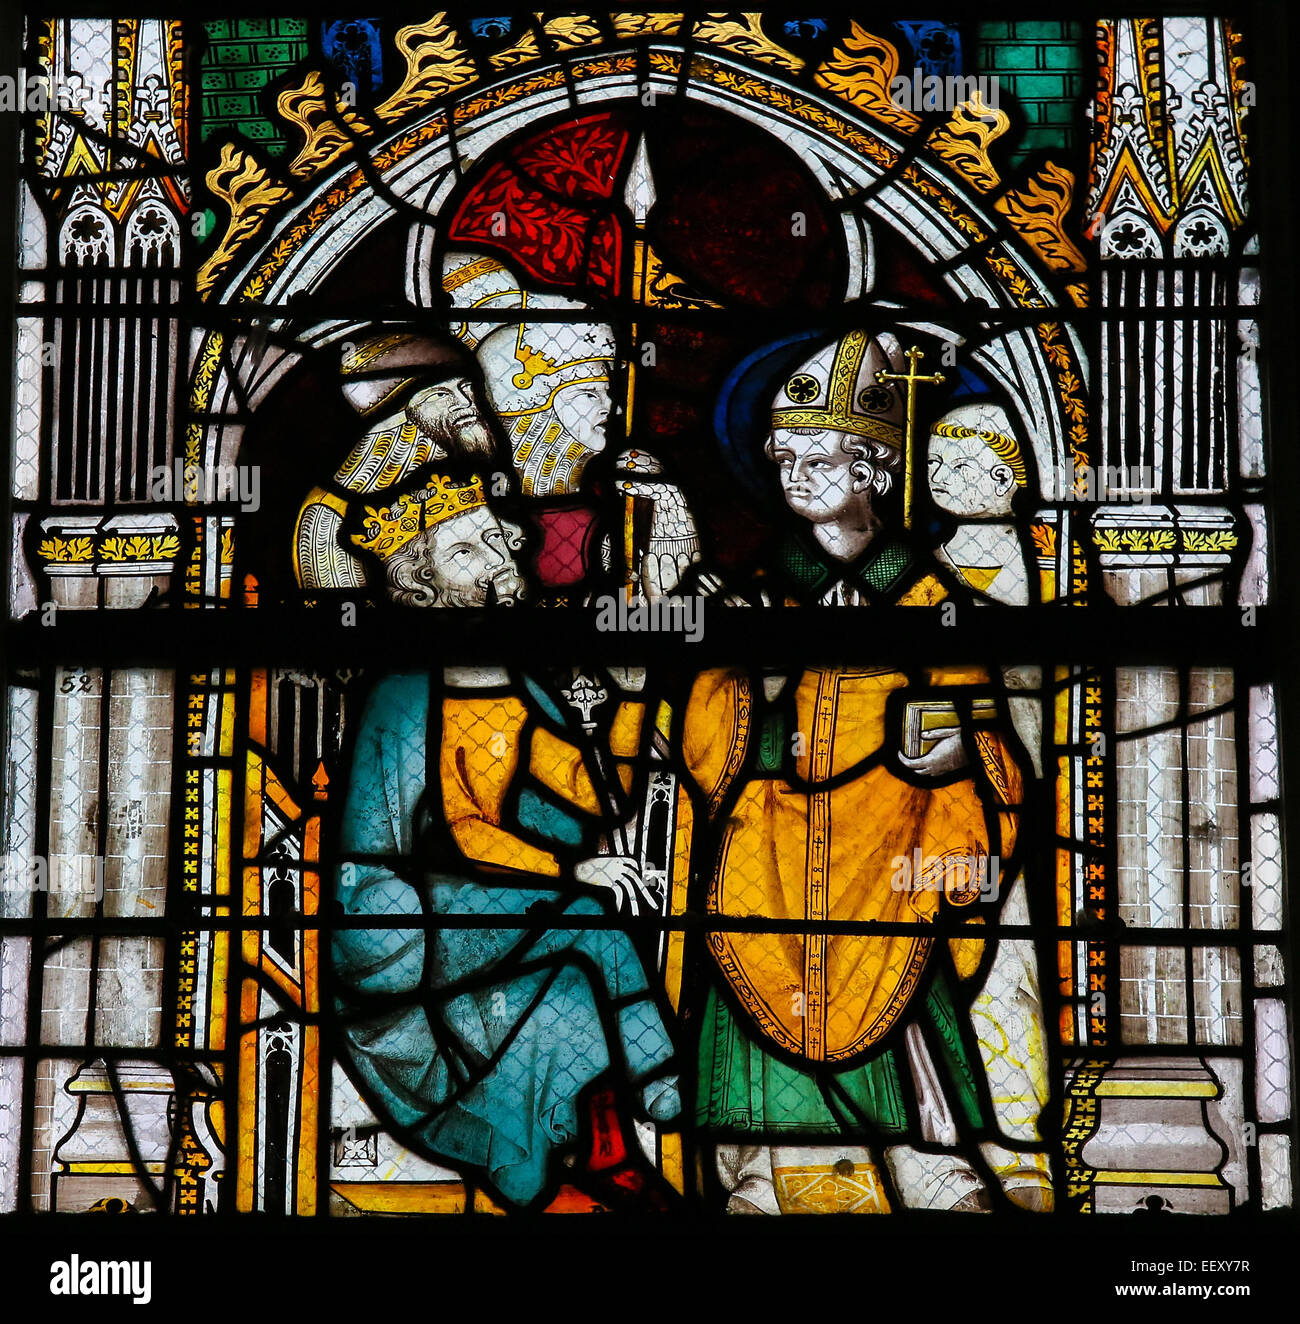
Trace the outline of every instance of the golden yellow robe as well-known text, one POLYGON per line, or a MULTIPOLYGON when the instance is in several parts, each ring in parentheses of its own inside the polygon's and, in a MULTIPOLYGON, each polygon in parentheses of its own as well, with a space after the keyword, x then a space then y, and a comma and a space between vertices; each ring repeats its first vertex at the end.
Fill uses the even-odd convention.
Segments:
MULTIPOLYGON (((557 878, 563 870, 555 853, 518 831, 506 811, 507 796, 523 773, 563 806, 594 816, 603 812, 581 750, 537 723, 527 728, 528 708, 517 695, 496 693, 479 696, 467 691, 449 694, 443 701, 440 759, 443 804, 448 831, 466 858, 486 865, 557 878)), ((632 769, 626 761, 638 752, 644 705, 627 701, 619 703, 609 734, 609 746, 623 790, 631 789, 632 769)), ((533 813, 535 821, 548 810, 539 799, 533 813)))
MULTIPOLYGON (((707 902, 709 913, 728 918, 844 922, 880 921, 932 923, 944 892, 955 906, 970 906, 980 895, 978 880, 950 862, 1011 853, 1016 837, 1016 812, 1021 796, 1021 774, 995 730, 978 730, 979 765, 966 778, 943 785, 914 784, 895 774, 889 758, 902 736, 886 722, 886 701, 909 680, 889 668, 809 668, 799 677, 794 695, 795 730, 804 734, 790 781, 778 771, 751 772, 737 791, 735 781, 757 739, 754 698, 744 673, 727 669, 704 672, 692 688, 683 731, 683 758, 715 814, 727 810, 707 902), (902 859, 911 867, 919 849, 931 886, 894 886, 902 859), (989 806, 980 797, 975 777, 983 783, 989 806)), ((936 941, 924 932, 863 935, 712 932, 708 944, 728 984, 766 1040, 810 1063, 844 1063, 868 1052, 898 1022, 924 978, 936 941)), ((988 683, 986 674, 976 669, 930 669, 927 682, 938 689, 988 683)), ((959 973, 969 973, 979 961, 979 940, 954 940, 953 953, 959 973)))

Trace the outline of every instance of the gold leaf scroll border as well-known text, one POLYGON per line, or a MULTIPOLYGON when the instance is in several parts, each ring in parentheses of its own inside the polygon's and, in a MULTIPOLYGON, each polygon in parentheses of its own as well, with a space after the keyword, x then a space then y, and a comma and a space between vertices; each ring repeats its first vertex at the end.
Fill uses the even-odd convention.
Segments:
MULTIPOLYGON (((887 170, 898 160, 898 154, 881 140, 850 125, 847 121, 789 92, 742 71, 724 66, 698 54, 691 64, 692 74, 751 100, 765 101, 835 136, 887 170)), ((232 261, 236 250, 259 228, 268 208, 259 205, 271 186, 269 181, 246 171, 239 176, 253 200, 259 204, 257 215, 234 214, 220 248, 202 268, 200 294, 215 284, 218 272, 232 261)), ((457 124, 527 94, 537 86, 560 86, 564 80, 563 70, 555 69, 521 83, 503 84, 455 109, 457 124)), ((945 149, 945 134, 954 127, 952 123, 932 135, 927 145, 941 159, 952 156, 947 164, 982 189, 990 187, 992 177, 984 169, 985 161, 973 159, 969 151, 955 156, 945 149)), ((602 72, 626 72, 635 69, 635 57, 624 55, 584 61, 579 71, 586 78, 602 72)), ((650 64, 673 74, 680 68, 681 53, 651 52, 650 64)), ((312 150, 317 146, 307 125, 302 125, 309 141, 296 163, 328 164, 312 150)), ((979 225, 963 211, 957 223, 971 238, 983 238, 979 225)), ((882 109, 872 103, 858 108, 879 118, 882 109)), ((959 212, 936 197, 940 208, 957 219, 959 212)), ((292 90, 301 103, 308 85, 292 90)), ((908 181, 915 187, 921 176, 913 170, 908 181)), ((329 119, 329 113, 323 105, 311 109, 329 119)), ((227 170, 235 163, 222 160, 227 170)), ((282 95, 282 113, 288 109, 282 95)), ((992 138, 1000 128, 989 131, 992 138)), ((909 114, 911 123, 920 122, 909 114)))
MULTIPOLYGON (((1034 330, 1042 344, 1044 354, 1053 369, 1059 401, 1067 423, 1067 438, 1078 491, 1085 478, 1083 472, 1090 463, 1088 448, 1088 411, 1083 385, 1083 375, 1072 348, 1057 322, 1035 322, 1034 330)), ((1004 288, 1008 289, 1023 308, 1047 308, 1035 291, 1022 266, 1004 247, 985 255, 985 260, 1004 288)))
MULTIPOLYGON (((197 418, 208 414, 224 347, 224 333, 209 330, 200 349, 190 392, 190 410, 197 418)), ((203 532, 204 516, 194 515, 194 533, 183 585, 183 594, 200 596, 202 584, 203 532)), ((187 424, 184 449, 186 465, 197 468, 201 463, 201 448, 206 424, 196 421, 187 424)), ((222 555, 222 563, 233 564, 233 545, 228 559, 222 555)))
POLYGON ((892 167, 897 161, 899 154, 880 139, 848 123, 845 119, 805 100, 795 92, 776 86, 747 72, 722 65, 704 56, 696 55, 692 60, 690 71, 691 76, 737 94, 748 100, 762 102, 819 128, 854 148, 885 169, 892 167))
MULTIPOLYGON (((45 73, 52 73, 54 66, 55 29, 58 19, 47 19, 36 24, 36 49, 38 70, 45 73)), ((37 115, 35 122, 35 162, 38 172, 45 169, 53 131, 53 114, 48 110, 37 115)))

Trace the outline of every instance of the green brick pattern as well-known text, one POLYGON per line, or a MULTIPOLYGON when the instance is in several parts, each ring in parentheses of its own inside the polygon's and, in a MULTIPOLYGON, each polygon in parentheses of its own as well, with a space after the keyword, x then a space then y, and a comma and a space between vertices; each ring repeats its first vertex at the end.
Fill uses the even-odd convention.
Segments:
POLYGON ((209 44, 200 69, 204 139, 227 139, 239 133, 276 157, 282 154, 288 145, 281 122, 264 114, 259 95, 262 89, 308 54, 306 19, 280 18, 245 18, 206 21, 203 25, 209 44))
POLYGON ((976 25, 976 73, 998 77, 1000 95, 1017 97, 1027 121, 1022 141, 1012 147, 1011 162, 1018 166, 1028 155, 1044 148, 1070 151, 1083 135, 1081 98, 1090 92, 1095 60, 1089 61, 1087 48, 1082 44, 1088 25, 1077 21, 1035 19, 983 21, 976 25))

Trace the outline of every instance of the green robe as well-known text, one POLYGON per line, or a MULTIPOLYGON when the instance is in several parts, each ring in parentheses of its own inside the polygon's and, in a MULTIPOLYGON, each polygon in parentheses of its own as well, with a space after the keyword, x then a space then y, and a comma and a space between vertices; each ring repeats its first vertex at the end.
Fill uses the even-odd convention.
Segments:
MULTIPOLYGON (((779 1134, 844 1133, 869 1126, 887 1137, 900 1137, 916 1128, 916 1118, 909 1118, 909 1089, 902 1078, 909 1071, 904 1051, 888 1048, 856 1065, 842 1070, 805 1071, 760 1046, 755 1036, 719 994, 711 988, 706 1006, 701 1037, 697 1123, 706 1128, 779 1134)), ((951 1104, 969 1128, 979 1128, 984 1122, 976 1083, 978 1066, 965 1047, 945 980, 936 977, 915 1019, 923 1019, 942 1049, 934 1055, 951 1104)))

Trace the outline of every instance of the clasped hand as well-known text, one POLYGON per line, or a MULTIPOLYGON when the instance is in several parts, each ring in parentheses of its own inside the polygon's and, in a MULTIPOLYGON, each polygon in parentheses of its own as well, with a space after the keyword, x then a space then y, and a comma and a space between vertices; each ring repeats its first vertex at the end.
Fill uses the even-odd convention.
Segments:
POLYGON ((634 916, 639 915, 642 906, 651 911, 657 911, 659 900, 654 889, 642 879, 638 861, 626 856, 602 855, 581 861, 574 867, 574 877, 578 882, 595 887, 607 888, 613 891, 616 909, 621 911, 625 908, 634 916))

